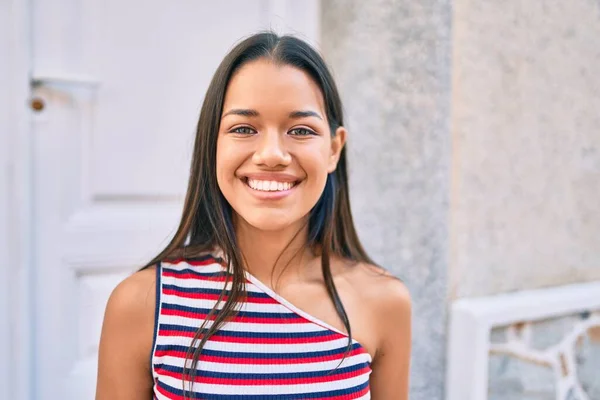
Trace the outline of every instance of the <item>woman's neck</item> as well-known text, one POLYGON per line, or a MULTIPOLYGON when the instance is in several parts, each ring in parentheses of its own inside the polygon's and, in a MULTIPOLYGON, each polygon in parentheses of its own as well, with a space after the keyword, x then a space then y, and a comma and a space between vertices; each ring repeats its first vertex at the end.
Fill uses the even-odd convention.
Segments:
POLYGON ((305 279, 310 273, 307 269, 307 265, 312 265, 315 256, 307 244, 308 236, 308 221, 302 221, 279 231, 265 231, 257 229, 238 217, 235 225, 237 242, 243 256, 244 268, 251 274, 266 284, 277 283, 278 286, 286 283, 305 279))

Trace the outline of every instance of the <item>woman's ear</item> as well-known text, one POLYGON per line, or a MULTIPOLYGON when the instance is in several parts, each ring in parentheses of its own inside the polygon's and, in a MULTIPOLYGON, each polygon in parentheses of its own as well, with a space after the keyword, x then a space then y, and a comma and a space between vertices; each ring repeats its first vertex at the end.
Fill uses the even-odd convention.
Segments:
POLYGON ((328 172, 331 173, 336 169, 341 153, 346 141, 347 132, 345 128, 340 126, 336 129, 335 134, 331 138, 331 146, 329 162, 328 167, 328 172))

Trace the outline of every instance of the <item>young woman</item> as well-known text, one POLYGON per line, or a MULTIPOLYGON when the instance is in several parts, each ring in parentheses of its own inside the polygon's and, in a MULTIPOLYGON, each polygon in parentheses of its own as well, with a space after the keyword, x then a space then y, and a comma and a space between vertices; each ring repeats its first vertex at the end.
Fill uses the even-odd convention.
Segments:
POLYGON ((407 400, 411 333, 410 297, 404 285, 370 260, 357 238, 350 211, 345 144, 348 133, 344 127, 340 99, 331 75, 319 54, 303 41, 293 37, 261 32, 239 43, 223 60, 210 83, 200 114, 186 199, 182 219, 172 242, 147 266, 122 282, 111 295, 107 305, 100 344, 97 400, 176 399, 350 399, 407 400))

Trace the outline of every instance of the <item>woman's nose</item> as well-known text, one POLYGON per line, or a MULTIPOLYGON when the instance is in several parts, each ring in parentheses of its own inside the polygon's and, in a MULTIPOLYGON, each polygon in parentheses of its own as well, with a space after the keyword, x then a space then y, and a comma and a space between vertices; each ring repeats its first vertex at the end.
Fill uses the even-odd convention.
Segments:
POLYGON ((291 156, 285 147, 284 138, 278 131, 271 131, 262 134, 255 152, 253 158, 254 163, 270 167, 274 167, 282 165, 285 166, 291 162, 291 156))

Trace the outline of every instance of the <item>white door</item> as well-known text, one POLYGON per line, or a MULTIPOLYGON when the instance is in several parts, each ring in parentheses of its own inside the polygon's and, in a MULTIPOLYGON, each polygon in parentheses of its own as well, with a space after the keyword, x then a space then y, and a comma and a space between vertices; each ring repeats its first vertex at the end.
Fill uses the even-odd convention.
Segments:
POLYGON ((315 43, 318 36, 319 1, 257 0, 202 1, 198 0, 31 0, 32 30, 32 94, 43 102, 43 111, 32 112, 33 232, 32 250, 34 281, 31 285, 33 310, 33 364, 31 398, 38 400, 93 399, 95 386, 97 346, 105 302, 115 284, 156 255, 175 229, 185 189, 197 116, 203 96, 213 71, 231 45, 240 38, 260 29, 271 28, 279 32, 296 31, 315 43))

